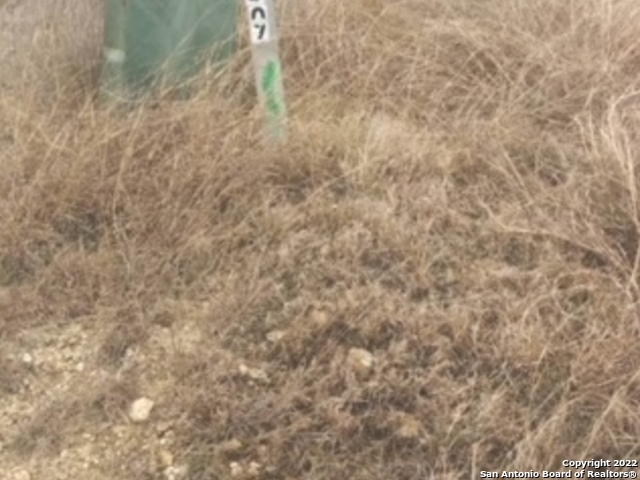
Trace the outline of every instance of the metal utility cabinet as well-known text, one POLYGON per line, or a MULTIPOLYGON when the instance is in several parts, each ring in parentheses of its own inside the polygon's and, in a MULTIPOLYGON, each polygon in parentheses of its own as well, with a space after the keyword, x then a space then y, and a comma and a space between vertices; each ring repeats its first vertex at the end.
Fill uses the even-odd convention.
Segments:
POLYGON ((229 57, 236 48, 235 39, 238 8, 237 0, 106 0, 105 11, 104 67, 101 85, 104 94, 121 96, 128 93, 136 94, 142 92, 158 82, 179 85, 196 73, 206 61, 220 61, 229 57))

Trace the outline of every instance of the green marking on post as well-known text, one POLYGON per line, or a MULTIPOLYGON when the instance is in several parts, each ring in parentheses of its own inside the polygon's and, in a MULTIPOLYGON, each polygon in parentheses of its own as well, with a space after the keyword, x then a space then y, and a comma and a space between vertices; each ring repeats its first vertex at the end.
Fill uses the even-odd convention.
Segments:
POLYGON ((282 111, 280 103, 277 97, 277 83, 279 75, 279 71, 277 63, 272 60, 267 63, 264 69, 262 80, 262 88, 265 93, 267 110, 274 116, 279 116, 282 111))

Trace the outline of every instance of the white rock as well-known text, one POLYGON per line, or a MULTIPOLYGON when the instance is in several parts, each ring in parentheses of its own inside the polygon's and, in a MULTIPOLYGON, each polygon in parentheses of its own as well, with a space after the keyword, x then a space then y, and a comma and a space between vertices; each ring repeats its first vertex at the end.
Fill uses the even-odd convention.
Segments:
POLYGON ((229 465, 232 477, 238 477, 242 475, 243 473, 243 469, 241 465, 237 462, 231 462, 229 465))
POLYGON ((162 465, 166 467, 169 467, 173 465, 173 461, 174 459, 173 454, 169 451, 164 449, 159 451, 159 459, 162 465))
POLYGON ((158 441, 161 445, 166 446, 171 445, 175 440, 175 434, 173 430, 169 429, 162 434, 162 438, 158 441))
POLYGON ((135 422, 142 422, 146 421, 149 417, 154 405, 154 402, 147 398, 143 397, 134 401, 131 405, 128 413, 131 420, 135 422))
POLYGON ((22 357, 22 362, 26 364, 31 364, 33 363, 33 359, 32 355, 28 353, 24 353, 22 357))
POLYGON ((235 452, 243 448, 243 446, 242 442, 237 439, 234 438, 221 444, 220 446, 220 450, 224 452, 235 452))
POLYGON ((164 475, 167 480, 179 480, 183 479, 187 477, 188 469, 187 465, 182 465, 178 466, 169 466, 163 471, 164 475))
POLYGON ((264 382, 269 382, 269 379, 267 375, 263 370, 255 368, 250 368, 243 364, 239 365, 239 372, 244 376, 246 376, 254 380, 258 380, 264 382))
POLYGON ((13 480, 31 480, 31 476, 29 472, 25 470, 20 470, 16 472, 15 472, 13 476, 13 480))
POLYGON ((323 328, 328 325, 330 321, 329 317, 327 313, 321 310, 313 310, 311 314, 311 321, 314 323, 316 328, 323 328))
POLYGON ((249 465, 247 469, 247 474, 251 477, 257 477, 260 473, 261 466, 258 462, 252 461, 249 465))
POLYGON ((356 371, 360 373, 365 373, 370 370, 374 363, 374 357, 371 353, 366 350, 358 348, 353 348, 349 350, 347 360, 350 366, 356 371))
POLYGON ((270 332, 267 334, 267 340, 273 343, 275 343, 281 340, 286 336, 286 332, 284 331, 279 330, 275 330, 270 332))

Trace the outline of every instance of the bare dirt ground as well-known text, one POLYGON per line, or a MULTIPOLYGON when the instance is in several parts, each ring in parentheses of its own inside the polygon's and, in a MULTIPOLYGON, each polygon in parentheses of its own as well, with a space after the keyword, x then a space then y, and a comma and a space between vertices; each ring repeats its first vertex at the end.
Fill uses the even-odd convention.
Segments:
POLYGON ((637 171, 640 51, 640 8, 631 0, 560 2, 553 0, 442 0, 281 2, 282 48, 292 132, 285 146, 268 145, 262 139, 248 52, 244 45, 219 79, 203 73, 202 92, 189 101, 172 102, 161 96, 131 111, 111 110, 95 102, 100 48, 100 2, 4 0, 0 6, 0 480, 88 479, 397 480, 480 478, 480 471, 565 471, 562 460, 640 459, 640 310, 640 226, 637 171))

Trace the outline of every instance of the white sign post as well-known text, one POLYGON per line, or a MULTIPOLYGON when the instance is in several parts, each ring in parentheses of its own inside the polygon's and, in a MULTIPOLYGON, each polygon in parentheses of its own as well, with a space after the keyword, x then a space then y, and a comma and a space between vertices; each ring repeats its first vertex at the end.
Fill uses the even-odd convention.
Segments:
POLYGON ((273 0, 245 0, 249 22, 250 35, 252 46, 252 55, 259 99, 265 113, 269 136, 276 141, 286 141, 287 134, 286 121, 287 117, 282 78, 282 72, 278 49, 275 15, 273 0))

